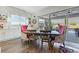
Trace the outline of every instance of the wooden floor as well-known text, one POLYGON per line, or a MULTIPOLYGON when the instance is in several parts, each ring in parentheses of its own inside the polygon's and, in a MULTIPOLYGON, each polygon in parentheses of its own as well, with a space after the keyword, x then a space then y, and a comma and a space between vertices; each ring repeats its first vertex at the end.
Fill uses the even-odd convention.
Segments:
POLYGON ((44 43, 44 45, 42 51, 40 45, 37 41, 35 42, 30 42, 30 44, 28 44, 28 42, 21 43, 21 39, 15 39, 17 40, 12 40, 1 42, 0 41, 1 53, 47 53, 54 52, 51 48, 49 51, 49 48, 47 47, 49 47, 47 43, 44 43))

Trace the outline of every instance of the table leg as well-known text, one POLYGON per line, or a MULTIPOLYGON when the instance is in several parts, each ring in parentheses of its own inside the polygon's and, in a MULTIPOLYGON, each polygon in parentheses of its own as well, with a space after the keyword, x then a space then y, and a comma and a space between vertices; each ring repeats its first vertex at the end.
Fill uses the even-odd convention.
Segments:
POLYGON ((43 40, 41 38, 41 51, 43 48, 43 40))
POLYGON ((50 42, 55 41, 55 37, 51 37, 51 38, 50 42))

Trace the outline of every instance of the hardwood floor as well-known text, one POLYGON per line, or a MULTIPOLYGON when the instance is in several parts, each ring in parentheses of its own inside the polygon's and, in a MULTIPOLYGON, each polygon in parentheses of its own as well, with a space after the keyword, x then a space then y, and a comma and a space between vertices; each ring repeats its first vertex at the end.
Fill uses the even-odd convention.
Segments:
POLYGON ((55 52, 51 49, 49 50, 47 42, 46 44, 45 42, 42 50, 41 49, 39 41, 34 42, 36 41, 32 42, 31 41, 29 45, 28 42, 24 42, 22 45, 21 40, 22 39, 15 39, 17 40, 12 40, 1 42, 0 41, 1 53, 46 53, 55 52))

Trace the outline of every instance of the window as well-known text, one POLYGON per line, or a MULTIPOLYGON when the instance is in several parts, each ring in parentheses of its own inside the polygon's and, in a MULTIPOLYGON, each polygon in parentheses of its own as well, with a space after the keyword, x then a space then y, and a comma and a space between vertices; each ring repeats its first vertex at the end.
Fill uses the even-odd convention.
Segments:
POLYGON ((8 22, 9 22, 13 25, 19 25, 20 23, 20 25, 24 24, 28 25, 28 19, 26 17, 15 15, 11 15, 8 20, 8 22))
POLYGON ((65 24, 65 20, 63 19, 51 19, 51 21, 52 29, 56 29, 57 26, 58 28, 58 24, 66 25, 65 24))
POLYGON ((72 18, 68 18, 68 28, 67 33, 67 37, 66 41, 73 42, 74 43, 78 43, 79 45, 79 36, 78 38, 79 32, 79 17, 70 17, 72 18))

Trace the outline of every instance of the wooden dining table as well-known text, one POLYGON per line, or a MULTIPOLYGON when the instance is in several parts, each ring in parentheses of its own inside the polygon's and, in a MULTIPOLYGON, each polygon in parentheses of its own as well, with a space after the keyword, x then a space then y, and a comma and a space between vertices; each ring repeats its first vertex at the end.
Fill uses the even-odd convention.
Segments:
POLYGON ((61 35, 59 34, 48 33, 38 32, 40 33, 34 32, 24 32, 22 33, 28 34, 32 34, 38 36, 42 37, 40 36, 46 36, 47 35, 48 36, 49 34, 50 38, 50 42, 53 40, 55 40, 55 36, 56 37, 61 35))
MULTIPOLYGON (((50 38, 49 39, 49 43, 54 40, 56 39, 54 38, 60 35, 60 34, 46 33, 40 32, 39 33, 35 32, 24 32, 22 33, 28 34, 32 34, 37 36, 41 36, 39 37, 42 39, 41 41, 42 43, 42 40, 44 40, 40 37, 45 36, 48 36, 48 34, 50 38)), ((42 45, 43 44, 41 44, 41 45, 42 45)), ((42 46, 41 47, 42 49, 42 46)))

